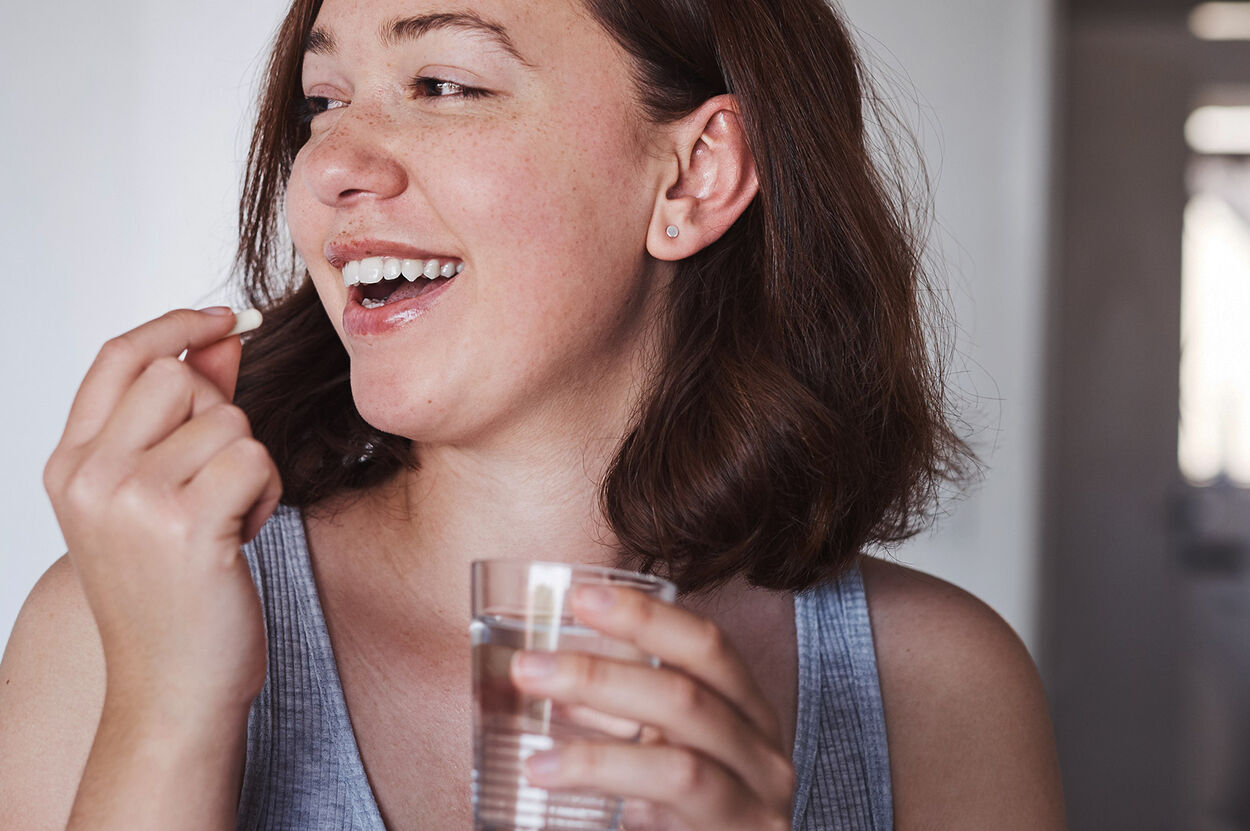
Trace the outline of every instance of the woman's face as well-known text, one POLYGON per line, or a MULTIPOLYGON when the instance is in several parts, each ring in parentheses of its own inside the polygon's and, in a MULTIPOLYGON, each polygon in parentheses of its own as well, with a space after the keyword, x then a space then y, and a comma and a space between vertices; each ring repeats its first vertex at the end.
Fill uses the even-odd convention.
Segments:
POLYGON ((303 68, 303 92, 310 98, 311 136, 295 160, 287 195, 287 217, 295 244, 351 357, 353 391, 361 414, 378 428, 425 442, 468 442, 516 433, 616 424, 633 400, 668 271, 647 256, 644 245, 656 202, 675 163, 652 151, 624 53, 575 0, 475 0, 446 5, 436 0, 326 0, 318 16, 303 68))

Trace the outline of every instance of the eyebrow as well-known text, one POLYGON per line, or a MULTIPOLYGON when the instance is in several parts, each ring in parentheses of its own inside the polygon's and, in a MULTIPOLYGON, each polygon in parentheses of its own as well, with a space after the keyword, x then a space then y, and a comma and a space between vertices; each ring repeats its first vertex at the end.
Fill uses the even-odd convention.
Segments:
MULTIPOLYGON (((526 66, 532 66, 518 50, 504 26, 469 12, 440 12, 395 19, 382 25, 378 37, 382 45, 390 47, 404 41, 417 39, 431 31, 440 30, 460 30, 484 35, 516 60, 526 66)), ((323 27, 314 27, 305 39, 305 53, 310 54, 330 55, 335 53, 337 45, 331 32, 323 27)))

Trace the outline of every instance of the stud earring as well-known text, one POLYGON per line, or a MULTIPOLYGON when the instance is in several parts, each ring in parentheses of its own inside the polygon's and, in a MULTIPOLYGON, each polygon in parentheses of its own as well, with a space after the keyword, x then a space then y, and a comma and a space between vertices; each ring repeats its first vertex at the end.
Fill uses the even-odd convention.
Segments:
POLYGON ((669 225, 666 230, 666 233, 669 238, 674 239, 678 237, 680 232, 679 228, 675 225, 669 225))

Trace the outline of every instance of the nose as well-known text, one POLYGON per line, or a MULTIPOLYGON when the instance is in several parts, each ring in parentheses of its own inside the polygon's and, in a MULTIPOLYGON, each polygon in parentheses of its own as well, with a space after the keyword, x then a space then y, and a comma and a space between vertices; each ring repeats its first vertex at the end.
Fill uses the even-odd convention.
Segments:
POLYGON ((319 201, 330 207, 344 207, 363 200, 389 198, 401 194, 408 186, 407 173, 393 150, 389 140, 391 132, 383 115, 372 117, 364 113, 354 115, 350 105, 324 134, 313 136, 303 150, 303 178, 307 187, 319 201))

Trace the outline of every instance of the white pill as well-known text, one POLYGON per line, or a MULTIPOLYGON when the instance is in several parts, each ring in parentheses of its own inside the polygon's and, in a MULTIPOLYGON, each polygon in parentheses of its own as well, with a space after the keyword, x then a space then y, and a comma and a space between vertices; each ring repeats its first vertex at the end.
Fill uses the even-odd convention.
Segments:
POLYGON ((262 315, 260 311, 254 308, 251 308, 235 312, 235 324, 226 337, 247 333, 256 329, 262 324, 262 315))

